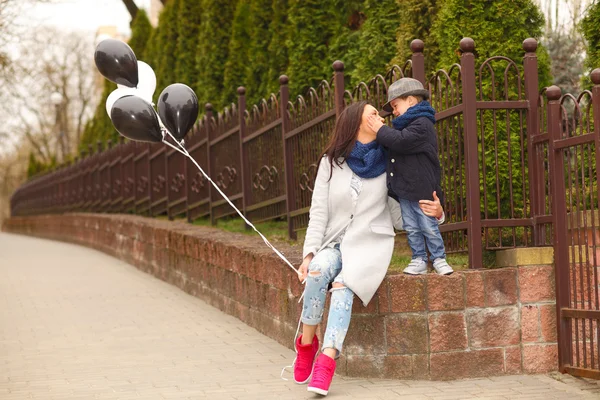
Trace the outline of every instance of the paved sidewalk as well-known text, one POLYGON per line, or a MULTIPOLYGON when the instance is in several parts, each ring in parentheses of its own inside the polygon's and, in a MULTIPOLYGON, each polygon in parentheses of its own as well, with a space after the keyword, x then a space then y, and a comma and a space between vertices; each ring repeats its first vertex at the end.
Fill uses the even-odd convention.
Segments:
MULTIPOLYGON (((72 245, 0 233, 0 400, 37 399, 293 399, 320 398, 307 393, 305 387, 281 380, 279 374, 282 367, 292 362, 293 352, 231 317, 195 298, 122 262, 96 251, 72 245)), ((365 380, 336 377, 329 398, 384 399, 600 399, 600 388, 596 383, 556 374, 531 376, 513 376, 448 382, 365 380)))

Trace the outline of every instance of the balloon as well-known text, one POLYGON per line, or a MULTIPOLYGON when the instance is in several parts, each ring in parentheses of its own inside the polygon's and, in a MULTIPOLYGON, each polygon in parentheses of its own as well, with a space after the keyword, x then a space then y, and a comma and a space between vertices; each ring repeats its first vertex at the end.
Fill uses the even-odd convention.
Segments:
POLYGON ((183 139, 187 133, 193 126, 197 118, 199 109, 198 104, 198 100, 193 90, 184 84, 176 83, 165 88, 160 95, 158 101, 158 110, 161 120, 164 124, 167 130, 179 141, 183 139))
MULTIPOLYGON (((156 76, 152 68, 146 63, 142 61, 137 61, 138 67, 138 83, 137 88, 139 92, 135 94, 152 104, 153 97, 156 87, 157 79, 156 81, 156 76)), ((128 88, 124 85, 118 84, 118 88, 128 88)))
POLYGON ((94 56, 95 63, 100 73, 110 81, 130 87, 136 87, 138 83, 138 68, 136 56, 130 47, 124 42, 114 39, 106 39, 99 42, 96 48, 94 56))
POLYGON ((162 142, 162 134, 157 114, 150 104, 141 98, 136 96, 125 96, 116 100, 111 111, 111 118, 114 126, 121 135, 132 140, 147 142, 162 142))
POLYGON ((111 111, 114 104, 119 98, 130 95, 138 95, 138 97, 141 97, 136 89, 122 86, 113 91, 107 98, 106 103, 106 110, 110 118, 111 114, 111 111))

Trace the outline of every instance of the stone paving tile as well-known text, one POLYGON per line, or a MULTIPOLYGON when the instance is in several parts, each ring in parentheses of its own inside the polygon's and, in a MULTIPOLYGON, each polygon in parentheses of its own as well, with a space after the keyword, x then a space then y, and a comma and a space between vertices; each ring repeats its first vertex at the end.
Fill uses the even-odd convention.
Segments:
MULTIPOLYGON (((199 300, 118 260, 92 250, 68 244, 0 233, 0 399, 114 400, 219 399, 319 399, 303 386, 279 379, 280 368, 291 363, 294 353, 242 323, 199 300)), ((400 399, 427 400, 478 399, 498 400, 515 399, 600 399, 600 387, 596 382, 558 374, 547 375, 507 376, 443 382, 358 379, 336 376, 328 399, 400 399)))

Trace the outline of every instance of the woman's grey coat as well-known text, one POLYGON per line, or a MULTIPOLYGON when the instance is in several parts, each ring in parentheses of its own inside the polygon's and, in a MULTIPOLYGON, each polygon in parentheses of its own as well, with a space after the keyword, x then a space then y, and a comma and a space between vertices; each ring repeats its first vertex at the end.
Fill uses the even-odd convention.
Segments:
POLYGON ((352 178, 352 171, 345 162, 339 167, 334 163, 332 176, 329 181, 331 168, 327 157, 322 157, 319 167, 313 191, 309 223, 304 244, 303 257, 311 253, 316 254, 333 240, 347 227, 340 249, 342 257, 342 268, 345 285, 353 291, 362 301, 365 306, 370 302, 385 276, 390 263, 394 247, 394 227, 401 229, 402 224, 399 203, 387 196, 386 173, 371 179, 363 179, 363 185, 355 206, 353 207, 350 182, 352 178))

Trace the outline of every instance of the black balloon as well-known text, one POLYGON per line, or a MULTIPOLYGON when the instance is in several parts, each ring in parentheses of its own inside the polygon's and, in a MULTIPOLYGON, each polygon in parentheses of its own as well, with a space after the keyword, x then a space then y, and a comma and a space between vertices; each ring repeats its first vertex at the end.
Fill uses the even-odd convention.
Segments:
POLYGON ((136 96, 125 96, 118 99, 114 104, 111 111, 111 116, 112 122, 117 131, 125 137, 135 141, 152 142, 162 142, 162 134, 157 114, 150 104, 141 98, 136 96))
POLYGON ((137 59, 132 49, 124 42, 114 39, 104 39, 97 45, 94 56, 95 63, 100 73, 109 80, 115 83, 131 87, 136 87, 138 83, 138 70, 137 59))
POLYGON ((193 90, 184 84, 176 83, 165 88, 160 95, 158 101, 158 112, 162 122, 167 129, 178 141, 182 140, 193 126, 198 116, 199 109, 197 97, 193 90))

